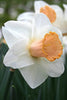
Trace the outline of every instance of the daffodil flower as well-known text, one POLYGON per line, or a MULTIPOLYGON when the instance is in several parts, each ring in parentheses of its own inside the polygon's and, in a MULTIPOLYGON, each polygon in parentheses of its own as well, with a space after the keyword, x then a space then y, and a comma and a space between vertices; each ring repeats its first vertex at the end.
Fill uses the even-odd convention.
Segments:
POLYGON ((58 77, 64 72, 63 57, 62 59, 63 48, 61 31, 52 25, 46 15, 42 14, 35 14, 33 21, 33 23, 30 23, 26 21, 10 21, 6 22, 2 28, 2 32, 7 43, 9 47, 9 49, 4 58, 4 63, 7 67, 10 66, 14 69, 19 69, 19 70, 24 78, 31 88, 35 88, 39 86, 41 84, 46 80, 48 76, 53 77, 58 77))
POLYGON ((35 13, 42 13, 46 15, 47 15, 47 16, 50 20, 53 25, 59 28, 62 32, 63 34, 64 30, 63 32, 64 23, 63 25, 64 21, 64 15, 62 14, 64 14, 62 9, 57 5, 50 5, 47 3, 43 1, 35 1, 34 4, 35 13))

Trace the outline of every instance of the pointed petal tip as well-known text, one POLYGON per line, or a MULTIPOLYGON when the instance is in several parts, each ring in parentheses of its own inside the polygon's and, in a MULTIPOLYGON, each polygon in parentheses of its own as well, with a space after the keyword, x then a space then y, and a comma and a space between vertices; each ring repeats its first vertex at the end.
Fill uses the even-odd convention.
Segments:
POLYGON ((7 56, 5 56, 3 60, 3 64, 7 67, 11 67, 13 69, 18 69, 14 66, 11 66, 11 65, 7 59, 7 56))
POLYGON ((63 75, 65 68, 64 70, 64 65, 61 70, 56 73, 55 72, 55 76, 53 72, 50 76, 51 77, 61 77, 59 76, 63 75))
POLYGON ((37 88, 47 80, 48 76, 45 78, 46 79, 41 82, 42 83, 36 84, 30 84, 27 82, 29 86, 33 89, 37 88))
POLYGON ((3 36, 4 36, 6 29, 3 25, 2 27, 2 32, 3 36))
POLYGON ((6 55, 3 60, 3 64, 7 67, 9 66, 6 60, 6 55))
POLYGON ((62 71, 60 72, 60 76, 64 73, 65 69, 63 65, 62 71))
POLYGON ((3 27, 2 25, 2 31, 6 30, 5 29, 4 25, 3 27))
MULTIPOLYGON (((36 85, 32 84, 30 84, 26 81, 30 88, 32 89, 36 89, 37 88, 42 84, 44 84, 42 83, 46 81, 46 80, 41 83, 36 85)), ((46 77, 46 79, 47 79, 47 78, 46 77)))
POLYGON ((21 74, 24 78, 28 85, 33 89, 37 88, 38 87, 44 82, 45 82, 48 77, 48 73, 47 75, 45 71, 43 68, 43 66, 42 66, 38 64, 39 65, 36 64, 31 66, 30 66, 26 68, 21 69, 23 68, 19 69, 19 70, 21 74), (38 66, 38 67, 37 68, 37 66, 38 66))

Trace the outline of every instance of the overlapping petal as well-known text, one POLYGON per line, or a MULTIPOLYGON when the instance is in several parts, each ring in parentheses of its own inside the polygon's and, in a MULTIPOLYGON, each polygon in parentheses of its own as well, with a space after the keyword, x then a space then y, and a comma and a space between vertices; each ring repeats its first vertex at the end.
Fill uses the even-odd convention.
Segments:
POLYGON ((5 23, 5 27, 8 28, 8 29, 13 31, 14 33, 15 31, 15 34, 13 33, 15 36, 19 36, 23 38, 23 37, 27 39, 28 38, 30 37, 32 32, 31 27, 32 27, 31 23, 25 22, 26 21, 21 22, 17 21, 9 21, 5 23))
POLYGON ((9 67, 10 66, 15 69, 17 68, 21 68, 26 67, 30 65, 34 64, 34 59, 32 59, 32 58, 28 52, 27 47, 27 42, 29 42, 23 39, 21 40, 20 40, 13 45, 11 49, 9 49, 5 57, 4 58, 4 64, 9 67))
POLYGON ((32 36, 39 38, 43 38, 45 34, 51 32, 49 31, 56 32, 59 36, 59 37, 62 42, 62 32, 57 28, 52 25, 46 15, 45 15, 41 13, 40 14, 36 14, 35 17, 35 19, 33 25, 34 23, 33 32, 34 35, 32 36))
POLYGON ((19 21, 27 21, 32 22, 34 16, 34 12, 27 12, 20 14, 17 19, 19 21))
POLYGON ((61 41, 62 43, 62 32, 57 28, 51 25, 47 25, 49 26, 45 26, 45 28, 42 28, 40 37, 43 38, 45 34, 50 32, 54 32, 58 34, 59 38, 61 41))
POLYGON ((59 25, 58 24, 58 22, 60 26, 62 23, 61 23, 63 20, 63 10, 57 5, 50 5, 51 8, 55 10, 56 14, 56 19, 55 24, 59 25))
POLYGON ((56 61, 51 62, 46 60, 47 59, 42 58, 42 62, 44 63, 42 63, 48 75, 52 77, 59 77, 64 71, 64 70, 63 57, 59 57, 61 58, 54 60, 56 61))
POLYGON ((35 88, 42 84, 47 78, 48 76, 45 70, 44 71, 44 66, 42 66, 40 61, 35 64, 26 68, 19 69, 19 70, 23 76, 24 78, 31 88, 35 88))
POLYGON ((14 44, 20 37, 18 36, 19 37, 14 36, 13 32, 12 32, 8 29, 4 27, 2 27, 2 32, 5 39, 7 43, 9 48, 11 48, 14 44))
POLYGON ((41 33, 43 28, 45 31, 45 27, 52 24, 50 22, 49 20, 46 15, 45 15, 41 13, 39 14, 35 14, 35 17, 33 22, 33 26, 32 33, 33 31, 32 35, 33 33, 33 37, 37 37, 38 38, 39 36, 39 39, 41 34, 42 36, 44 35, 42 34, 41 33))
POLYGON ((32 28, 30 27, 32 27, 31 23, 25 22, 26 21, 21 22, 17 21, 9 21, 7 22, 6 22, 4 27, 2 27, 2 32, 7 43, 9 47, 10 48, 16 41, 24 38, 28 40, 29 40, 30 37, 31 39, 32 33, 32 28))

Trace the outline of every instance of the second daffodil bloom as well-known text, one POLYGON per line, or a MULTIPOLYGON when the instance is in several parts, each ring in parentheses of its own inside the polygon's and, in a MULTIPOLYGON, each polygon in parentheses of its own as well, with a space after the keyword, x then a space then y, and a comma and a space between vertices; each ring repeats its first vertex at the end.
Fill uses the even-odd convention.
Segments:
POLYGON ((4 63, 6 66, 10 66, 14 69, 19 69, 19 70, 24 78, 31 88, 35 88, 39 86, 41 84, 46 80, 48 76, 54 77, 58 77, 64 72, 64 68, 62 56, 63 52, 62 39, 61 31, 52 25, 49 20, 46 16, 47 15, 41 14, 35 14, 32 24, 28 22, 24 21, 20 22, 21 21, 9 21, 4 24, 4 27, 2 27, 2 32, 7 43, 9 47, 9 49, 4 59, 4 63))
POLYGON ((43 1, 35 1, 34 4, 34 8, 36 13, 42 13, 46 15, 47 15, 47 16, 50 20, 52 24, 62 30, 62 32, 63 32, 62 28, 63 30, 64 24, 63 25, 64 20, 63 11, 58 5, 50 5, 47 3, 43 1))

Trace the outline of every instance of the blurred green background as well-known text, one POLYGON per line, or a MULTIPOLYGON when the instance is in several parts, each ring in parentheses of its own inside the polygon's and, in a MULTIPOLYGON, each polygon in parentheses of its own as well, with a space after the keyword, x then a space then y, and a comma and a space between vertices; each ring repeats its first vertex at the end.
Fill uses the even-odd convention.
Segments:
MULTIPOLYGON (((4 56, 6 53, 8 49, 7 45, 3 43, 0 43, 0 100, 67 100, 67 54, 65 57, 65 64, 64 62, 65 67, 65 71, 63 75, 61 77, 57 78, 51 78, 49 77, 42 85, 35 89, 34 90, 29 87, 23 78, 18 70, 15 70, 15 72, 11 72, 10 69, 11 68, 6 68, 3 64, 3 60, 4 56)), ((0 0, 0 30, 3 24, 4 25, 5 22, 9 20, 16 20, 17 16, 23 12, 30 11, 34 11, 34 6, 33 8, 34 2, 36 0, 0 0)), ((56 4, 63 8, 63 3, 67 4, 67 0, 43 0, 50 4, 56 4)))

